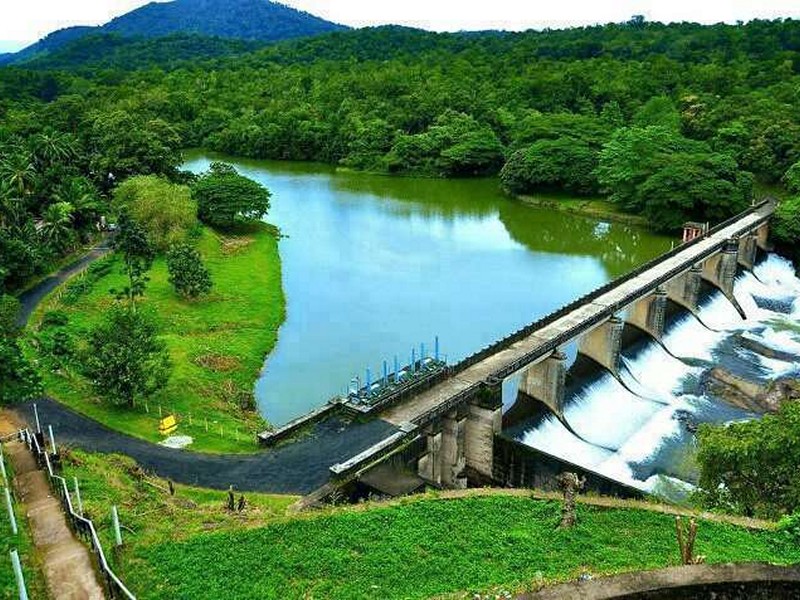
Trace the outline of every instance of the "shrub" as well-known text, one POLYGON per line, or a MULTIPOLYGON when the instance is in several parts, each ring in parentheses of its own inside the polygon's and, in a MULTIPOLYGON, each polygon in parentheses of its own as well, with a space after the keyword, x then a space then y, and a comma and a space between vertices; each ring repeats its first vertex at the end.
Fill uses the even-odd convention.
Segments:
POLYGON ((167 265, 169 273, 169 281, 174 287, 177 293, 185 298, 196 298, 209 292, 212 287, 212 281, 208 270, 203 263, 200 254, 193 248, 187 244, 181 244, 172 247, 167 255, 167 265))
POLYGON ((0 294, 0 335, 11 335, 16 333, 17 329, 17 320, 21 307, 20 303, 15 297, 4 294, 0 294))

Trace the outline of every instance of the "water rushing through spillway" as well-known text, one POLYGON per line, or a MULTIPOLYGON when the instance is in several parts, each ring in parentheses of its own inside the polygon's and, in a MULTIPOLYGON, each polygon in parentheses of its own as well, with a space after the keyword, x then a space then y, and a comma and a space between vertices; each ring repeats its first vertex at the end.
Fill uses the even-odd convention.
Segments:
POLYGON ((625 345, 617 377, 597 366, 587 374, 585 367, 568 377, 563 422, 551 414, 537 416, 510 429, 511 434, 523 443, 568 461, 645 490, 675 495, 676 490, 688 490, 697 477, 694 455, 696 426, 701 423, 720 423, 760 417, 758 407, 736 405, 709 392, 708 375, 716 367, 747 381, 761 383, 800 372, 800 283, 790 262, 771 254, 751 272, 740 273, 735 282, 734 297, 747 316, 744 320, 730 301, 719 291, 706 292, 696 316, 683 309, 670 316, 661 344, 643 335, 625 345))

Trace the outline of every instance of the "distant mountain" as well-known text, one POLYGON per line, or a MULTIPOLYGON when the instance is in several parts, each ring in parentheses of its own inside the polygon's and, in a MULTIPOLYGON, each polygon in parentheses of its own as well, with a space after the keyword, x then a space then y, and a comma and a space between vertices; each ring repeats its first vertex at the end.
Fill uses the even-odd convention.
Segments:
POLYGON ((0 57, 0 64, 12 62, 17 63, 24 62, 40 55, 45 55, 58 49, 67 44, 83 37, 99 28, 87 26, 77 26, 63 29, 53 32, 37 42, 15 53, 9 53, 0 57))
POLYGON ((124 37, 118 34, 93 33, 66 44, 52 53, 38 55, 24 63, 25 69, 48 70, 86 70, 90 72, 102 69, 114 69, 133 70, 152 67, 171 69, 179 67, 188 61, 204 60, 242 55, 264 47, 268 42, 225 38, 183 33, 154 38, 124 37))
POLYGON ((269 0, 174 0, 166 3, 153 2, 119 17, 100 27, 73 27, 57 31, 17 53, 0 58, 0 63, 20 63, 50 54, 68 44, 91 34, 115 34, 125 37, 151 38, 180 34, 192 34, 250 41, 269 42, 317 35, 348 28, 269 0))

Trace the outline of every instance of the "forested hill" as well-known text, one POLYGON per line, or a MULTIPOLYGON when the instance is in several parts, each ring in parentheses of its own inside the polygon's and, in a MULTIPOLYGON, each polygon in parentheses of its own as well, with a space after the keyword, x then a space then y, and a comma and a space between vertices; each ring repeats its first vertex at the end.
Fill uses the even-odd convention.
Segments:
POLYGON ((52 70, 0 67, 0 216, 10 207, 27 207, 17 224, 0 228, 0 257, 13 252, 21 261, 6 269, 9 288, 44 270, 34 224, 38 218, 67 229, 90 220, 77 208, 85 198, 104 199, 109 192, 108 172, 118 181, 140 173, 180 180, 181 148, 196 147, 255 158, 322 161, 358 170, 441 177, 498 176, 504 189, 516 194, 551 192, 607 197, 622 210, 646 216, 659 229, 678 229, 686 220, 719 221, 746 207, 753 197, 754 181, 785 187, 800 196, 800 21, 758 21, 742 25, 665 25, 634 20, 628 23, 557 31, 514 33, 442 34, 392 27, 330 33, 314 38, 285 41, 252 52, 241 42, 185 34, 132 41, 110 35, 75 42, 70 51, 50 55, 52 70), (99 68, 87 67, 92 44, 110 60, 99 68))
POLYGON ((178 33, 191 33, 248 40, 271 41, 316 35, 346 28, 284 5, 266 0, 174 0, 166 3, 154 2, 115 19, 102 27, 103 31, 128 36, 158 37, 178 33))
MULTIPOLYGON (((249 41, 270 42, 322 34, 347 29, 345 27, 278 3, 265 0, 174 0, 170 2, 153 2, 119 17, 100 27, 73 27, 57 31, 16 54, 4 56, 3 63, 22 63, 38 57, 45 57, 70 43, 90 35, 114 34, 128 38, 155 38, 180 34, 190 34, 249 41)), ((90 43, 79 47, 84 51, 93 47, 90 43)), ((92 57, 99 60, 103 55, 98 53, 92 57)))

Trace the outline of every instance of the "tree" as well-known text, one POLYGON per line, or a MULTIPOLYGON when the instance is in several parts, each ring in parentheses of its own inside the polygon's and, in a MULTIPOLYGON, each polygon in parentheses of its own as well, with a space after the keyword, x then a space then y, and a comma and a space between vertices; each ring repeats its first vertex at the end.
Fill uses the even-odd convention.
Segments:
POLYGON ((564 137, 556 140, 542 139, 526 149, 515 152, 503 168, 500 174, 501 182, 504 188, 514 194, 527 193, 539 190, 566 190, 580 194, 589 194, 597 191, 597 182, 594 172, 597 166, 598 152, 584 142, 564 137))
POLYGON ((83 231, 87 230, 96 223, 101 212, 102 208, 97 189, 87 177, 75 176, 62 181, 55 189, 54 198, 57 202, 68 203, 73 207, 73 223, 75 228, 83 231))
POLYGON ((719 222, 747 208, 752 195, 753 179, 749 173, 739 171, 735 161, 727 155, 700 153, 675 153, 666 163, 651 174, 639 187, 639 196, 643 205, 642 214, 658 228, 666 231, 677 230, 689 219, 713 222, 719 222))
POLYGON ((19 197, 23 198, 27 196, 31 190, 35 182, 37 176, 37 172, 32 157, 29 153, 18 150, 7 155, 0 157, 0 177, 7 184, 15 189, 19 197))
POLYGON ((603 149, 596 173, 604 190, 611 193, 611 199, 627 210, 643 214, 657 227, 664 230, 676 230, 688 219, 715 221, 721 220, 745 208, 752 197, 753 176, 740 170, 735 160, 727 154, 714 153, 707 144, 687 139, 664 127, 650 126, 642 128, 637 127, 620 130, 603 149))
POLYGON ((187 244, 180 244, 172 247, 167 255, 167 265, 169 273, 169 281, 174 287, 177 293, 185 298, 193 299, 210 291, 212 287, 212 281, 208 270, 203 263, 200 254, 194 248, 187 244))
POLYGON ((776 414, 765 415, 761 419, 719 426, 701 425, 698 432, 700 476, 700 498, 706 505, 732 511, 741 514, 771 518, 800 510, 800 480, 797 469, 800 459, 800 402, 785 402, 776 414))
POLYGON ((771 225, 771 233, 774 239, 783 249, 792 253, 796 258, 798 255, 798 245, 800 245, 800 195, 785 201, 778 206, 771 225))
POLYGON ((213 226, 228 228, 237 224, 257 221, 263 218, 269 209, 271 195, 268 189, 259 183, 237 173, 232 166, 222 163, 212 163, 210 168, 192 187, 192 192, 198 204, 198 214, 201 220, 213 226))
POLYGON ((791 166, 786 172, 782 178, 782 180, 788 191, 794 194, 800 194, 800 160, 791 166))
POLYGON ((21 307, 19 300, 13 296, 6 294, 0 294, 0 336, 11 336, 16 335, 18 329, 17 322, 21 307))
POLYGON ((0 404, 6 404, 24 401, 35 397, 42 392, 39 376, 24 356, 15 338, 7 335, 0 335, 0 404))
POLYGON ((148 278, 146 274, 152 265, 155 257, 155 251, 144 228, 126 214, 122 213, 119 224, 119 231, 115 240, 115 248, 122 253, 125 267, 125 272, 129 280, 129 285, 119 292, 113 291, 119 297, 128 298, 131 309, 135 308, 135 299, 143 295, 148 278))
POLYGON ((101 113, 96 116, 90 131, 91 141, 95 151, 92 161, 92 169, 105 185, 109 173, 117 180, 122 180, 129 176, 143 174, 174 175, 180 162, 180 138, 173 126, 158 118, 148 118, 142 113, 117 110, 112 112, 101 113))
POLYGON ((679 132, 681 125, 681 116, 671 99, 664 96, 658 96, 650 99, 633 115, 633 122, 635 126, 643 127, 650 126, 659 126, 674 131, 679 132))
POLYGON ((655 126, 625 128, 618 130, 604 147, 599 156, 599 163, 596 173, 602 188, 611 194, 611 200, 620 204, 624 209, 635 212, 641 211, 644 207, 639 194, 639 186, 676 152, 688 152, 698 148, 698 142, 685 139, 675 132, 663 127, 655 126))
POLYGON ((59 253, 69 248, 75 242, 75 235, 72 225, 73 206, 67 202, 55 202, 47 207, 42 215, 43 223, 42 227, 40 231, 42 237, 45 241, 55 252, 59 253))
POLYGON ((187 186, 175 184, 156 176, 136 176, 128 179, 119 185, 114 192, 114 203, 117 209, 126 213, 146 230, 148 237, 159 250, 165 250, 172 245, 185 241, 192 227, 197 224, 197 206, 187 186))
POLYGON ((169 378, 171 365, 165 344, 157 338, 157 329, 154 319, 145 312, 132 310, 129 306, 114 305, 103 321, 90 332, 87 349, 84 355, 83 364, 84 373, 90 379, 95 390, 101 397, 114 404, 133 407, 136 401, 146 400, 165 386, 169 378))

